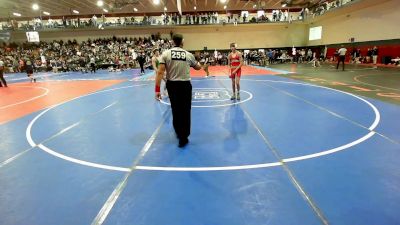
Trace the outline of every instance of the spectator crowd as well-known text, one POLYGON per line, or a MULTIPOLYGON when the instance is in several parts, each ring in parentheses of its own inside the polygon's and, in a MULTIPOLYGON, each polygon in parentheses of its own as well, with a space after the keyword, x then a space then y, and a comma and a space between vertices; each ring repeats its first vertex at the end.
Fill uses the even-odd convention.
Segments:
POLYGON ((162 39, 159 34, 148 37, 142 38, 116 38, 118 37, 90 40, 90 39, 81 43, 75 41, 65 41, 42 42, 35 44, 29 43, 25 43, 21 45, 13 44, 4 45, 0 49, 0 56, 3 60, 6 72, 23 72, 28 61, 32 62, 35 71, 51 71, 55 72, 78 71, 86 72, 90 71, 94 72, 96 68, 113 68, 117 69, 136 68, 138 62, 142 61, 146 67, 150 65, 150 61, 152 49, 157 48, 163 51, 171 47, 171 42, 167 39, 162 39), (90 67, 94 62, 95 68, 90 67))

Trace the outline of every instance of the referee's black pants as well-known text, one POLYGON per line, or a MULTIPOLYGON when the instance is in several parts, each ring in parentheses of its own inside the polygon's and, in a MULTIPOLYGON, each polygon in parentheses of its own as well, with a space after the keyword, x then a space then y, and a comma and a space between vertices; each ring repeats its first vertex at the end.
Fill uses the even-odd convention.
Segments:
POLYGON ((190 81, 167 81, 166 85, 171 104, 172 113, 173 117, 173 126, 175 130, 177 136, 179 140, 184 140, 188 138, 190 134, 191 124, 191 113, 192 91, 192 86, 190 81))
POLYGON ((340 62, 342 62, 342 69, 344 72, 345 62, 345 56, 339 56, 338 63, 337 64, 337 68, 336 69, 340 68, 339 67, 340 62))
POLYGON ((7 83, 5 79, 4 80, 3 72, 4 74, 3 70, 0 70, 0 86, 1 88, 4 84, 5 87, 7 87, 7 83))
POLYGON ((90 67, 91 65, 91 72, 97 73, 96 72, 96 64, 95 63, 91 63, 90 67))
POLYGON ((144 66, 144 62, 139 62, 140 67, 141 69, 141 73, 145 73, 144 66))

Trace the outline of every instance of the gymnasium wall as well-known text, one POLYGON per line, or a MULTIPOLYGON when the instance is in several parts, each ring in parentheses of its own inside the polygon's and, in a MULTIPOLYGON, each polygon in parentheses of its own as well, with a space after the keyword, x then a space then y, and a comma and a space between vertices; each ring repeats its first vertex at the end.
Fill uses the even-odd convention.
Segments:
POLYGON ((310 25, 310 27, 318 26, 322 26, 322 39, 308 42, 308 46, 323 45, 327 45, 341 43, 350 43, 350 38, 354 38, 354 42, 360 42, 380 40, 399 39, 400 37, 399 24, 400 19, 399 6, 400 1, 396 0, 382 0, 376 1, 374 5, 370 5, 364 8, 360 8, 356 5, 348 7, 354 7, 352 11, 344 10, 346 9, 331 12, 333 15, 322 16, 310 25))
MULTIPOLYGON (((92 39, 96 38, 111 37, 114 35, 118 37, 143 37, 160 32, 163 37, 170 37, 170 31, 183 34, 185 39, 185 47, 189 50, 202 50, 205 46, 209 49, 229 49, 229 43, 236 42, 240 48, 265 48, 272 47, 301 46, 307 45, 307 39, 306 35, 307 25, 298 23, 286 24, 249 24, 234 26, 232 24, 226 25, 213 25, 191 26, 178 26, 166 28, 162 26, 146 27, 106 28, 105 30, 93 29, 60 30, 54 31, 47 31, 39 32, 40 39, 44 41, 61 40, 70 40, 75 39, 79 41, 87 40, 89 36, 92 39)), ((26 37, 24 32, 12 32, 11 41, 18 42, 24 42, 26 37)))

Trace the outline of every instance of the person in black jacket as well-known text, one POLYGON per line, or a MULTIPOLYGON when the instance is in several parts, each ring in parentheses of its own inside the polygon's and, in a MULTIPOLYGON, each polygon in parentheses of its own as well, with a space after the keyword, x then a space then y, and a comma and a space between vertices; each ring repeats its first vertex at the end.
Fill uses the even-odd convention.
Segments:
POLYGON ((146 59, 145 53, 142 51, 137 58, 139 64, 141 69, 141 74, 144 74, 145 73, 144 66, 146 59))
POLYGON ((31 82, 35 82, 36 84, 36 78, 33 76, 34 66, 31 59, 27 58, 25 62, 26 67, 25 68, 27 75, 29 78, 31 82))
POLYGON ((372 54, 372 49, 368 48, 367 53, 367 63, 370 63, 371 62, 372 54))

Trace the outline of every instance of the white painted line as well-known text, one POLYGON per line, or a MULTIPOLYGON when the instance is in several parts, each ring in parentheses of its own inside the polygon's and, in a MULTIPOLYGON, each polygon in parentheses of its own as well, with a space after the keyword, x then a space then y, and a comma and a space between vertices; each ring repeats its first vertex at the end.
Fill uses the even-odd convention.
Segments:
POLYGON ((116 101, 114 102, 100 110, 99 112, 101 112, 109 108, 118 103, 118 101, 116 101))
POLYGON ((286 166, 284 166, 284 167, 288 174, 291 180, 296 188, 301 194, 302 196, 312 208, 315 213, 324 225, 329 225, 329 223, 327 219, 320 208, 318 207, 312 198, 308 194, 300 184, 290 169, 286 166))
POLYGON ((274 162, 272 163, 254 164, 250 165, 232 166, 207 167, 167 167, 147 166, 137 166, 136 169, 141 170, 162 171, 167 171, 186 172, 196 172, 217 171, 227 171, 238 170, 255 169, 271 167, 280 166, 283 164, 280 162, 274 162))
POLYGON ((400 91, 400 89, 392 88, 378 85, 374 84, 372 84, 365 82, 359 80, 360 77, 369 76, 374 76, 372 75, 361 75, 354 77, 354 81, 355 80, 360 83, 371 86, 383 88, 389 90, 400 91))
MULTIPOLYGON (((209 100, 193 100, 192 103, 201 103, 216 102, 222 102, 233 101, 229 99, 231 98, 226 98, 228 99, 209 100)), ((170 103, 166 103, 169 105, 170 105, 170 103)), ((195 106, 191 105, 193 106, 191 107, 197 107, 195 106)))
MULTIPOLYGON (((338 90, 332 88, 321 86, 305 83, 288 82, 282 81, 270 81, 268 82, 283 83, 296 84, 301 85, 314 87, 326 89, 330 90, 348 95, 358 99, 364 102, 371 107, 374 112, 375 116, 375 119, 368 129, 368 130, 373 131, 377 126, 380 120, 380 114, 377 108, 372 104, 368 101, 356 95, 344 91, 338 90)), ((255 80, 247 79, 243 79, 242 80, 254 81, 261 82, 266 80, 255 80)))
MULTIPOLYGON (((75 127, 79 125, 82 121, 77 122, 63 129, 54 135, 47 139, 42 142, 43 143, 44 143, 62 134, 75 127)), ((35 147, 38 147, 36 146, 31 146, 31 148, 24 151, 3 162, 4 163, 0 163, 0 168, 5 165, 10 163, 35 147)), ((99 111, 95 113, 95 114, 99 113, 116 104, 118 102, 115 102, 105 107, 99 111)), ((42 146, 44 145, 40 144, 38 145, 42 146)), ((46 147, 45 145, 44 147, 46 147)), ((49 154, 51 154, 50 152, 49 154)))
MULTIPOLYGON (((250 101, 253 97, 252 93, 249 92, 244 90, 242 90, 239 92, 246 93, 249 97, 243 100, 237 101, 231 101, 230 99, 228 100, 232 102, 230 103, 223 104, 207 105, 193 105, 192 103, 192 108, 214 108, 230 106, 235 105, 241 104, 245 102, 250 101)), ((166 100, 162 99, 160 101, 161 103, 166 105, 170 105, 170 103, 165 101, 166 100)), ((226 89, 224 88, 214 88, 217 89, 226 89)), ((211 101, 201 101, 204 102, 213 102, 211 101)), ((225 101, 227 100, 222 100, 225 101)), ((196 101, 191 101, 194 102, 196 101)))
POLYGON ((303 156, 290 158, 285 159, 281 160, 286 163, 287 162, 291 162, 304 160, 308 159, 315 158, 330 154, 345 150, 351 147, 361 143, 373 136, 376 133, 374 132, 369 132, 368 134, 352 142, 342 146, 328 150, 321 152, 313 154, 311 154, 303 156))
POLYGON ((149 150, 151 146, 154 142, 160 131, 163 125, 168 117, 164 116, 163 120, 159 126, 156 129, 151 136, 147 141, 137 157, 135 159, 131 167, 128 172, 124 177, 123 179, 117 186, 111 194, 91 224, 94 225, 99 225, 103 224, 108 215, 118 199, 120 195, 126 186, 129 178, 136 168, 137 164, 142 160, 145 155, 149 150))
MULTIPOLYGON (((57 76, 61 75, 57 73, 48 74, 50 73, 46 73, 42 75, 35 75, 36 80, 37 79, 40 78, 44 78, 56 76, 57 76)), ((11 79, 7 80, 10 81, 16 81, 25 80, 29 80, 29 78, 25 76, 23 77, 11 79)), ((66 72, 68 73, 63 73, 66 74, 73 74, 70 72, 66 72)))
MULTIPOLYGON (((291 162, 314 158, 323 156, 347 149, 358 144, 359 144, 373 136, 376 132, 372 131, 378 126, 380 119, 380 114, 377 108, 372 104, 366 100, 353 94, 331 88, 304 83, 289 82, 285 81, 262 80, 242 79, 243 80, 259 82, 266 82, 285 83, 297 85, 302 85, 326 89, 345 94, 358 99, 364 102, 373 109, 375 116, 374 122, 370 125, 368 129, 370 132, 362 137, 350 143, 335 148, 319 151, 321 152, 301 156, 284 159, 282 159, 282 162, 291 162)), ((242 170, 264 168, 278 166, 282 166, 281 162, 272 162, 270 163, 255 164, 236 166, 201 167, 169 167, 147 166, 136 166, 135 169, 142 170, 165 171, 214 171, 237 170, 242 170)), ((126 172, 130 170, 130 168, 126 168, 93 163, 77 159, 60 154, 41 144, 40 148, 48 153, 60 158, 79 164, 103 169, 126 172), (41 148, 42 146, 47 148, 41 148)), ((83 96, 78 97, 52 107, 42 112, 33 119, 29 124, 26 131, 26 137, 31 146, 35 145, 35 143, 32 139, 31 132, 32 127, 36 121, 48 111, 67 102, 71 101, 91 95, 128 88, 134 86, 127 86, 123 87, 115 88, 93 93, 83 96)), ((143 86, 147 84, 137 85, 135 86, 143 86)), ((230 80, 228 79, 220 79, 223 80, 230 80)))
POLYGON ((109 170, 120 171, 124 172, 128 172, 131 170, 128 168, 118 167, 114 166, 110 166, 94 163, 89 162, 81 160, 71 157, 61 154, 50 149, 42 144, 37 145, 37 147, 38 147, 44 151, 54 156, 74 163, 91 167, 109 170))
MULTIPOLYGON (((37 120, 43 115, 47 112, 61 105, 74 100, 95 94, 108 92, 138 86, 145 86, 143 85, 131 85, 117 88, 109 89, 77 97, 63 102, 53 106, 45 110, 36 116, 28 125, 26 132, 26 137, 29 144, 33 147, 37 146, 44 151, 56 157, 75 163, 92 167, 111 170, 126 172, 131 170, 123 167, 110 166, 89 162, 73 158, 59 153, 52 150, 46 146, 42 144, 37 145, 33 140, 31 134, 32 127, 37 120)), ((81 122, 78 122, 62 130, 58 135, 67 131, 78 125, 81 122)), ((118 102, 115 102, 98 111, 100 112, 116 104, 118 102)))
POLYGON ((10 163, 18 158, 31 150, 33 148, 31 148, 26 150, 22 152, 21 152, 10 158, 1 163, 0 164, 0 168, 1 168, 6 165, 10 163))
POLYGON ((232 101, 231 99, 230 101, 230 99, 229 93, 225 88, 193 88, 193 90, 211 90, 209 91, 218 90, 223 90, 223 93, 227 96, 229 97, 229 98, 223 99, 207 100, 192 100, 192 103, 205 102, 217 102, 232 101))
POLYGON ((35 86, 21 86, 17 85, 19 86, 12 86, 12 88, 17 87, 17 88, 22 87, 27 88, 33 88, 45 90, 46 91, 42 94, 26 100, 15 103, 0 107, 0 110, 4 109, 18 105, 32 101, 45 96, 49 93, 49 89, 43 87, 35 86))
MULTIPOLYGON (((376 70, 376 68, 359 68, 361 69, 354 68, 356 69, 348 68, 346 66, 346 70, 344 71, 350 71, 348 72, 357 71, 372 70, 376 70)), ((340 69, 336 69, 336 66, 330 66, 334 69, 327 68, 328 70, 341 70, 340 66, 341 67, 340 65, 339 68, 340 69)), ((314 70, 317 68, 309 68, 309 69, 314 70)), ((308 68, 300 68, 300 69, 304 70, 302 69, 306 69, 308 68)))
MULTIPOLYGON (((326 218, 323 214, 321 210, 319 209, 315 203, 300 184, 290 169, 286 164, 282 163, 283 168, 287 173, 290 179, 296 188, 300 193, 302 196, 312 208, 313 210, 322 222, 323 224, 328 225, 328 222, 326 218)), ((245 109, 243 109, 244 113, 250 121, 250 122, 257 131, 262 138, 265 143, 276 158, 278 161, 283 162, 281 155, 264 134, 256 123, 250 115, 245 109)))

